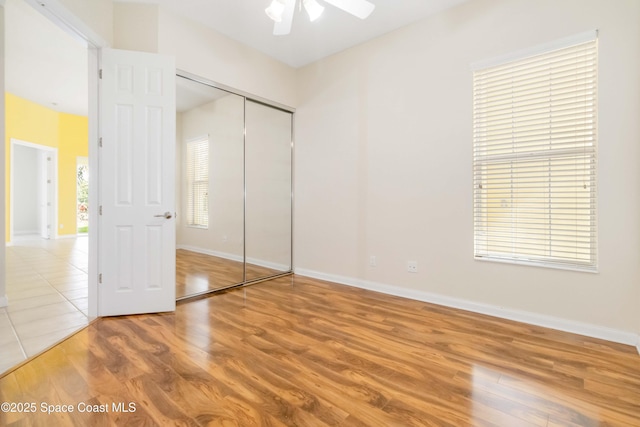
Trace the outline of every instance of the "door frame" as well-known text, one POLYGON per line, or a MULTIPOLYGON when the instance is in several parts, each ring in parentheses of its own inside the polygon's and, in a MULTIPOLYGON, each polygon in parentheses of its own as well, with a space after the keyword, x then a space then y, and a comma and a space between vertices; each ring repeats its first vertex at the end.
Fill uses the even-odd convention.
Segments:
MULTIPOLYGON (((58 239, 58 231, 57 227, 58 221, 58 200, 59 196, 58 189, 58 148, 43 145, 14 138, 11 138, 10 143, 10 192, 9 196, 10 202, 9 222, 10 226, 9 230, 10 234, 8 243, 13 245, 15 238, 14 230, 15 206, 14 200, 15 188, 15 182, 14 175, 15 169, 14 165, 15 147, 18 146, 32 148, 52 156, 51 162, 54 190, 54 194, 53 199, 48 207, 50 211, 46 214, 50 217, 51 223, 49 239, 58 239)), ((37 185, 41 187, 43 183, 41 179, 37 185)))
MULTIPOLYGON (((88 118, 89 130, 88 134, 89 156, 89 167, 95 179, 91 179, 89 185, 89 205, 96 207, 100 205, 99 164, 99 73, 99 49, 108 46, 108 42, 95 32, 79 18, 68 10, 60 0, 24 0, 57 26, 81 43, 87 48, 88 60, 87 68, 88 76, 88 118)), ((98 216, 92 214, 89 218, 88 291, 88 317, 90 321, 98 317, 98 285, 99 243, 100 234, 98 216)))
MULTIPOLYGON (((76 159, 76 173, 77 175, 78 166, 81 164, 85 164, 89 167, 89 160, 88 156, 77 156, 76 159)), ((76 181, 76 235, 81 235, 78 232, 77 218, 78 214, 77 208, 79 204, 78 197, 78 189, 77 178, 76 181)), ((89 173, 89 177, 91 177, 91 173, 90 171, 89 173)), ((91 181, 91 178, 89 180, 89 185, 91 181)))

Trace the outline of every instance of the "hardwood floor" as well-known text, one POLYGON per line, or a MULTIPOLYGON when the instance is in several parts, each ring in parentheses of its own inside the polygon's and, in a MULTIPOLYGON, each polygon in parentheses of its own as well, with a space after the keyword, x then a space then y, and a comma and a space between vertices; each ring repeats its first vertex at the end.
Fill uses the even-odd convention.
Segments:
POLYGON ((242 262, 234 261, 185 250, 179 248, 176 252, 176 297, 181 297, 209 290, 218 289, 226 287, 243 281, 243 266, 242 262))
POLYGON ((0 413, 0 425, 98 425, 351 426, 640 426, 640 356, 631 347, 296 276, 291 276, 181 304, 175 313, 101 319, 46 353, 0 379, 0 402, 36 403, 36 413, 0 413), (71 405, 74 413, 42 413, 42 401, 47 405, 71 405), (101 413, 79 412, 88 405, 109 410, 101 413))
MULTIPOLYGON (((240 262, 181 249, 177 249, 176 254, 176 297, 180 298, 206 291, 224 288, 244 281, 244 264, 240 262)), ((257 265, 247 264, 246 278, 253 279, 276 275, 281 271, 257 265)))

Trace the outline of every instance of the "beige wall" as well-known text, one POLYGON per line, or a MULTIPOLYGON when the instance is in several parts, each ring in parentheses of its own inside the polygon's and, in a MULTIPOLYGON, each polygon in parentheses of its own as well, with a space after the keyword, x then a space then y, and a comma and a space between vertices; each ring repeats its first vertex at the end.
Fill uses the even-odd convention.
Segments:
POLYGON ((150 52, 154 53, 158 52, 158 5, 153 5, 130 3, 114 3, 113 8, 113 23, 114 31, 113 38, 114 42, 113 47, 118 49, 150 52))
POLYGON ((115 48, 145 51, 175 56, 177 68, 223 85, 276 102, 291 106, 296 105, 295 69, 256 50, 231 39, 198 23, 176 15, 160 6, 124 3, 114 3, 115 48))
POLYGON ((200 24, 172 14, 161 7, 159 11, 159 29, 158 52, 176 57, 177 68, 245 92, 276 102, 291 106, 296 104, 295 82, 296 70, 254 49, 233 40, 200 24))
POLYGON ((491 308, 522 314, 521 319, 557 319, 622 332, 626 339, 639 331, 640 255, 640 92, 640 2, 633 0, 475 0, 299 70, 296 133, 296 219, 295 248, 296 270, 407 295, 460 302, 468 307, 491 308), (597 28, 599 32, 599 123, 598 208, 600 272, 595 274, 473 261, 471 117, 472 63, 597 28), (406 271, 406 260, 418 260, 419 272, 413 275, 406 271), (370 255, 378 257, 375 269, 367 264, 370 255))
POLYGON ((83 22, 110 45, 113 43, 113 0, 58 0, 65 8, 83 22))

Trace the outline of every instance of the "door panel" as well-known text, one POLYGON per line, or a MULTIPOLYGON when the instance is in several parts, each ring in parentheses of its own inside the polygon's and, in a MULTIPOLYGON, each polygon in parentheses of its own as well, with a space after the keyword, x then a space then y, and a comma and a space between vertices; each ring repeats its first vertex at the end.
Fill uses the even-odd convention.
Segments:
POLYGON ((177 296, 182 297, 242 283, 244 279, 244 160, 244 98, 199 82, 178 76, 177 85, 178 146, 181 147, 182 159, 181 189, 183 209, 178 227, 177 296))
POLYGON ((49 153, 43 150, 38 150, 38 168, 37 172, 39 189, 38 187, 39 225, 39 233, 41 238, 46 239, 50 239, 51 225, 51 211, 50 206, 51 200, 51 193, 50 188, 52 187, 51 178, 52 173, 51 170, 49 153))
POLYGON ((246 216, 245 220, 246 240, 246 280, 249 281, 291 271, 292 229, 292 183, 291 178, 292 158, 291 154, 292 140, 292 114, 263 104, 246 100, 246 132, 245 159, 246 189, 246 216))
POLYGON ((103 280, 100 285, 99 314, 103 316, 169 311, 175 310, 175 94, 175 67, 173 58, 153 54, 104 49, 102 53, 101 110, 102 147, 100 153, 101 194, 100 265, 103 280))

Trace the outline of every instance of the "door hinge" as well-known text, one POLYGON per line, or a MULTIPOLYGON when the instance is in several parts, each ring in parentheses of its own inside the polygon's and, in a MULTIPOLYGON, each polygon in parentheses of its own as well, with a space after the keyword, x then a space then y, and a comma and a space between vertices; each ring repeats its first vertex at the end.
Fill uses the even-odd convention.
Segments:
POLYGON ((101 148, 103 145, 103 138, 101 137, 99 137, 99 147, 101 148))
POLYGON ((98 277, 98 283, 101 284, 102 284, 102 273, 100 273, 98 277))
POLYGON ((101 204, 99 207, 99 215, 102 215, 103 213, 103 208, 101 204))
POLYGON ((103 70, 101 69, 99 69, 99 79, 102 79, 103 77, 103 70))

